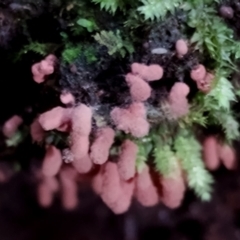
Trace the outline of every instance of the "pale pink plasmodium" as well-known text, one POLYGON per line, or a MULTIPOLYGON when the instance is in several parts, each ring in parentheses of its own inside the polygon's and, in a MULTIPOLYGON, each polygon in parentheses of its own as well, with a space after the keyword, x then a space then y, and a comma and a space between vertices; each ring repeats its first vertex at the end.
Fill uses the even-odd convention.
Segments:
POLYGON ((149 167, 146 165, 142 172, 137 174, 136 176, 135 185, 135 196, 139 203, 140 203, 144 206, 148 207, 153 206, 159 203, 160 199, 159 198, 158 192, 156 187, 155 187, 150 175, 149 167))
POLYGON ((47 131, 56 129, 61 126, 61 125, 70 121, 72 112, 72 109, 59 107, 56 107, 46 112, 41 114, 39 117, 39 122, 43 129, 47 131))
POLYGON ((133 75, 133 74, 130 73, 126 75, 126 79, 125 77, 127 83, 130 88, 130 94, 132 98, 133 101, 146 101, 151 95, 151 88, 148 83, 146 83, 143 79, 138 76, 133 75))
POLYGON ((195 67, 195 68, 191 70, 190 77, 191 75, 191 79, 197 82, 202 81, 205 77, 207 72, 205 67, 201 64, 200 64, 196 66, 195 67))
POLYGON ((63 104, 74 104, 75 100, 74 96, 69 92, 64 92, 60 95, 60 99, 63 104))
POLYGON ((136 172, 136 160, 138 151, 138 147, 135 143, 130 140, 126 140, 122 143, 121 150, 118 160, 118 168, 121 179, 126 181, 134 177, 134 176, 136 172))
POLYGON ((218 144, 218 151, 220 159, 225 167, 229 170, 232 170, 236 168, 236 154, 233 148, 226 144, 222 145, 218 144))
POLYGON ((185 192, 186 188, 180 165, 180 163, 171 173, 169 176, 162 176, 160 179, 161 184, 162 188, 162 192, 161 201, 168 207, 174 209, 174 208, 178 208, 181 204, 184 197, 185 192))
POLYGON ((61 191, 61 198, 63 206, 66 210, 74 210, 78 205, 78 192, 76 179, 77 173, 72 169, 68 168, 64 168, 60 173, 61 191))
POLYGON ((175 46, 178 56, 181 57, 187 54, 188 52, 188 46, 186 41, 182 39, 180 39, 176 42, 175 46))
POLYGON ((138 63, 133 63, 131 66, 131 72, 135 75, 137 75, 141 78, 146 81, 155 81, 161 79, 163 76, 163 69, 160 65, 154 64, 148 66, 144 64, 138 63))
POLYGON ((4 123, 3 128, 3 132, 4 136, 9 138, 13 136, 16 132, 19 127, 23 122, 23 120, 20 116, 16 115, 13 116, 4 123))
POLYGON ((98 129, 95 135, 95 138, 93 143, 91 147, 90 156, 90 157, 95 164, 103 164, 108 160, 109 154, 110 149, 114 141, 115 133, 115 132, 112 128, 108 127, 104 127, 98 129))
POLYGON ((72 164, 73 164, 74 168, 80 173, 82 174, 87 173, 92 169, 93 163, 88 154, 80 158, 76 158, 75 156, 75 158, 72 164))
POLYGON ((36 142, 40 142, 44 139, 45 135, 45 131, 44 130, 40 124, 38 120, 38 118, 36 118, 32 123, 30 127, 30 133, 33 141, 36 142))
POLYGON ((215 136, 209 136, 205 138, 203 142, 203 159, 207 168, 210 170, 216 170, 220 165, 220 161, 218 153, 218 142, 215 136))
POLYGON ((56 146, 51 145, 47 147, 45 156, 43 160, 42 168, 42 172, 44 176, 49 176, 47 177, 55 176, 59 171, 61 167, 62 163, 62 158, 60 150, 55 147, 56 146))

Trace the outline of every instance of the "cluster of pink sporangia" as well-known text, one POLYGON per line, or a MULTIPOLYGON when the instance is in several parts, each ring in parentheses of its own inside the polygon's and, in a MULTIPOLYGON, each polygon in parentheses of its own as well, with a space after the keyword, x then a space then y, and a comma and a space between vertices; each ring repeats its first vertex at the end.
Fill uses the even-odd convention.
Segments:
MULTIPOLYGON (((60 176, 62 190, 66 196, 62 199, 65 209, 72 209, 77 206, 77 188, 74 182, 77 178, 72 178, 68 181, 62 183, 61 177, 62 171, 66 171, 63 161, 71 164, 71 171, 77 172, 80 176, 90 172, 100 166, 100 170, 93 176, 92 181, 93 188, 100 196, 105 203, 114 213, 119 214, 127 211, 134 196, 143 206, 153 206, 161 201, 168 207, 175 208, 180 205, 184 195, 185 189, 185 185, 180 167, 170 177, 162 177, 158 176, 156 182, 147 164, 141 172, 136 172, 136 162, 138 151, 138 147, 132 140, 126 140, 122 143, 118 157, 113 159, 110 155, 110 149, 114 142, 115 134, 115 130, 109 126, 100 127, 92 133, 92 117, 93 113, 92 109, 84 104, 81 104, 77 106, 69 108, 56 107, 42 114, 32 123, 31 130, 32 138, 36 141, 41 141, 44 137, 45 131, 56 129, 61 129, 70 133, 69 148, 62 151, 53 146, 46 146, 46 154, 42 166, 42 176, 39 188, 39 201, 43 206, 47 206, 51 203, 56 188, 52 188, 53 182, 56 182, 56 176, 60 176), (65 184, 71 188, 70 193, 64 188, 65 184)), ((146 120, 146 111, 143 103, 139 102, 134 102, 126 109, 113 108, 111 116, 118 128, 130 133, 137 137, 141 137, 147 135, 150 126, 146 120), (118 120, 124 117, 126 121, 118 120)))
POLYGON ((32 67, 32 72, 34 81, 38 83, 41 83, 45 81, 46 76, 53 74, 56 63, 57 57, 51 54, 46 57, 46 58, 39 62, 34 64, 32 67))
POLYGON ((78 205, 78 174, 76 170, 72 168, 66 166, 62 167, 62 156, 61 151, 54 146, 46 146, 46 154, 43 161, 41 172, 37 172, 37 177, 39 181, 37 192, 38 200, 39 204, 43 207, 49 207, 52 203, 57 192, 61 193, 60 194, 63 207, 67 210, 71 210, 75 209, 78 205))
POLYGON ((196 66, 195 66, 192 70, 190 74, 191 78, 196 82, 198 89, 204 93, 208 93, 211 89, 212 81, 213 81, 215 76, 212 73, 208 72, 204 66, 205 65, 200 64, 196 66))
POLYGON ((236 154, 233 148, 226 144, 221 143, 217 138, 216 136, 212 135, 207 137, 206 137, 203 142, 203 157, 206 167, 210 170, 215 170, 219 167, 221 163, 229 170, 235 169, 236 165, 236 154))
MULTIPOLYGON (((136 172, 136 162, 138 150, 138 146, 131 140, 126 140, 122 143, 118 157, 113 159, 109 153, 115 138, 115 130, 110 126, 99 127, 93 131, 92 126, 93 109, 84 104, 77 105, 72 94, 64 90, 60 96, 61 102, 67 106, 64 108, 59 106, 39 115, 31 124, 30 131, 33 141, 40 142, 45 139, 46 131, 55 130, 69 133, 69 148, 65 149, 61 151, 52 145, 46 145, 46 152, 39 177, 38 196, 40 204, 46 207, 50 205, 56 192, 61 189, 63 206, 67 209, 74 209, 77 205, 77 176, 92 172, 98 166, 100 169, 96 175, 92 178, 92 184, 94 189, 110 209, 117 214, 127 211, 134 196, 143 206, 153 206, 161 201, 168 207, 175 208, 180 205, 184 195, 185 189, 184 179, 180 167, 176 167, 174 173, 167 177, 157 176, 146 164, 141 172, 136 172), (69 163, 67 167, 62 162, 69 163)), ((156 81, 161 79, 163 75, 163 70, 161 66, 154 64, 149 66, 139 63, 133 63, 131 67, 131 73, 126 75, 126 81, 130 89, 130 93, 132 98, 132 103, 128 106, 124 108, 118 107, 114 107, 110 113, 112 124, 117 129, 138 138, 148 135, 150 127, 147 117, 147 110, 144 103, 150 96, 152 90, 148 83, 150 81, 156 81)), ((170 108, 174 116, 179 117, 187 114, 189 107, 187 97, 190 88, 184 83, 178 81, 172 88, 169 94, 168 100, 170 108)), ((34 80, 40 83, 45 80, 46 75, 53 73, 55 58, 50 55, 54 61, 49 61, 49 56, 39 63, 32 69, 34 80)), ((11 136, 22 122, 16 115, 8 121, 7 121, 4 128, 7 136, 11 136)), ((187 53, 186 42, 178 42, 176 45, 178 56, 181 57, 187 53)))

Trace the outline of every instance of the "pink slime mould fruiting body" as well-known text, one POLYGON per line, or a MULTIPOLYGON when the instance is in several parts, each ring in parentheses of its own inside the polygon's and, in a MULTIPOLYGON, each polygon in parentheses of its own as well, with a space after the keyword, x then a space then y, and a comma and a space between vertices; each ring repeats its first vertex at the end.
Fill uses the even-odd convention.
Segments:
POLYGON ((59 171, 61 167, 62 163, 62 158, 60 150, 58 149, 54 146, 51 145, 47 147, 46 153, 43 161, 42 168, 42 172, 44 176, 51 177, 56 175, 59 171))
POLYGON ((43 207, 48 207, 52 204, 54 196, 54 194, 58 189, 59 188, 58 183, 56 179, 57 178, 51 177, 43 177, 43 178, 38 186, 37 190, 38 200, 39 204, 43 207))
POLYGON ((49 55, 43 60, 38 63, 33 64, 32 68, 31 68, 33 76, 34 81, 38 83, 41 83, 45 81, 45 77, 52 74, 54 72, 54 68, 56 63, 56 58, 53 54, 49 55))
POLYGON ((72 119, 72 129, 70 139, 71 137, 71 151, 74 157, 74 160, 73 165, 80 173, 87 172, 90 170, 92 166, 92 162, 88 154, 89 150, 89 136, 91 131, 92 121, 92 111, 90 108, 83 104, 81 104, 73 110, 72 119))
POLYGON ((91 147, 91 150, 90 157, 95 164, 103 164, 108 160, 109 154, 110 149, 114 141, 115 133, 113 129, 109 127, 104 127, 97 130, 94 141, 91 147))
POLYGON ((225 167, 229 170, 231 170, 235 169, 236 165, 236 154, 233 148, 228 145, 224 144, 225 145, 218 145, 218 151, 220 159, 225 167))
POLYGON ((162 188, 162 192, 161 201, 168 207, 174 209, 174 208, 178 208, 181 204, 184 197, 185 192, 186 188, 182 174, 180 166, 180 164, 171 174, 170 176, 165 176, 160 178, 160 180, 162 188))
POLYGON ((45 132, 41 125, 40 124, 38 120, 38 118, 36 118, 32 123, 30 127, 30 130, 31 136, 33 140, 33 141, 37 142, 41 142, 44 138, 45 136, 45 132))
POLYGON ((182 57, 188 53, 188 46, 185 40, 181 39, 180 39, 176 42, 175 46, 177 53, 179 57, 182 57))
POLYGON ((146 165, 142 172, 137 174, 135 182, 135 197, 137 198, 138 202, 147 207, 153 206, 159 203, 159 198, 157 189, 154 185, 150 175, 149 169, 150 168, 146 165))
POLYGON ((130 73, 126 75, 126 81, 128 84, 130 88, 130 93, 133 100, 134 101, 146 101, 151 95, 151 89, 148 83, 146 83, 143 79, 138 76, 136 76, 130 73))
POLYGON ((186 98, 189 92, 189 87, 184 83, 179 82, 175 83, 170 92, 169 97, 170 109, 172 113, 173 117, 178 118, 187 115, 189 111, 189 106, 187 98, 186 98))
POLYGON ((148 66, 144 64, 137 63, 133 63, 131 66, 131 70, 134 75, 138 75, 141 78, 146 81, 153 81, 160 80, 163 76, 163 68, 160 66, 156 64, 151 64, 153 65, 148 66))
POLYGON ((130 109, 123 109, 116 107, 112 110, 110 114, 112 119, 118 130, 122 130, 126 133, 130 133, 134 136, 138 138, 144 137, 148 134, 150 126, 147 120, 146 119, 146 114, 140 116, 140 112, 142 114, 143 112, 141 106, 139 109, 139 113, 137 109, 138 108, 131 107, 131 104, 129 108, 130 109), (132 110, 134 109, 135 111, 132 110))
POLYGON ((99 195, 101 195, 102 191, 103 179, 103 175, 105 166, 103 165, 101 165, 99 170, 97 174, 94 177, 93 175, 92 182, 92 187, 95 193, 99 195))
POLYGON ((78 172, 81 173, 87 173, 92 169, 93 163, 88 154, 86 155, 85 156, 78 159, 75 158, 74 162, 73 160, 73 165, 78 172))
POLYGON ((115 203, 117 201, 121 194, 121 182, 120 177, 118 171, 117 164, 109 161, 105 164, 104 169, 102 182, 102 186, 101 197, 105 204, 111 207, 111 204, 115 203))
POLYGON ((205 78, 207 71, 206 73, 206 68, 201 64, 197 65, 194 69, 193 68, 190 74, 191 78, 195 81, 197 82, 201 81, 205 78))
POLYGON ((215 76, 212 74, 207 72, 203 80, 197 82, 197 85, 198 89, 204 93, 208 93, 211 89, 212 81, 214 80, 215 76))
POLYGON ((133 142, 129 140, 125 140, 122 144, 121 149, 121 153, 119 154, 118 165, 119 174, 121 178, 122 179, 127 181, 128 180, 134 177, 136 170, 136 166, 135 168, 138 150, 138 146, 133 142))
POLYGON ((67 210, 73 210, 77 207, 79 202, 78 199, 78 194, 77 196, 78 191, 77 187, 76 178, 75 180, 76 175, 73 171, 69 171, 69 169, 63 169, 60 173, 61 192, 61 198, 63 207, 67 210))
POLYGON ((133 194, 134 190, 134 179, 131 179, 133 180, 121 182, 121 194, 119 198, 113 203, 109 205, 112 211, 116 214, 121 214, 127 211, 129 208, 131 204, 133 194))
POLYGON ((72 104, 74 104, 75 100, 74 96, 69 92, 64 92, 60 95, 60 99, 62 103, 67 105, 72 104))
POLYGON ((215 170, 219 167, 220 163, 220 162, 218 154, 218 148, 217 150, 218 143, 216 137, 212 136, 207 136, 203 142, 203 157, 206 167, 210 170, 215 170))
POLYGON ((109 208, 116 214, 120 214, 126 212, 130 206, 133 194, 134 188, 134 179, 133 179, 129 181, 125 181, 121 180, 119 175, 118 172, 116 163, 111 162, 107 162, 104 166, 103 164, 100 170, 100 171, 94 180, 93 185, 96 192, 100 195, 102 199, 109 208))
POLYGON ((39 122, 43 129, 47 131, 52 130, 59 128, 62 124, 69 122, 71 119, 72 109, 59 107, 56 107, 46 112, 41 114, 39 117, 39 122))
POLYGON ((18 128, 23 122, 23 119, 19 116, 15 115, 9 119, 4 123, 3 128, 3 132, 4 136, 9 138, 13 136, 16 132, 18 128))

